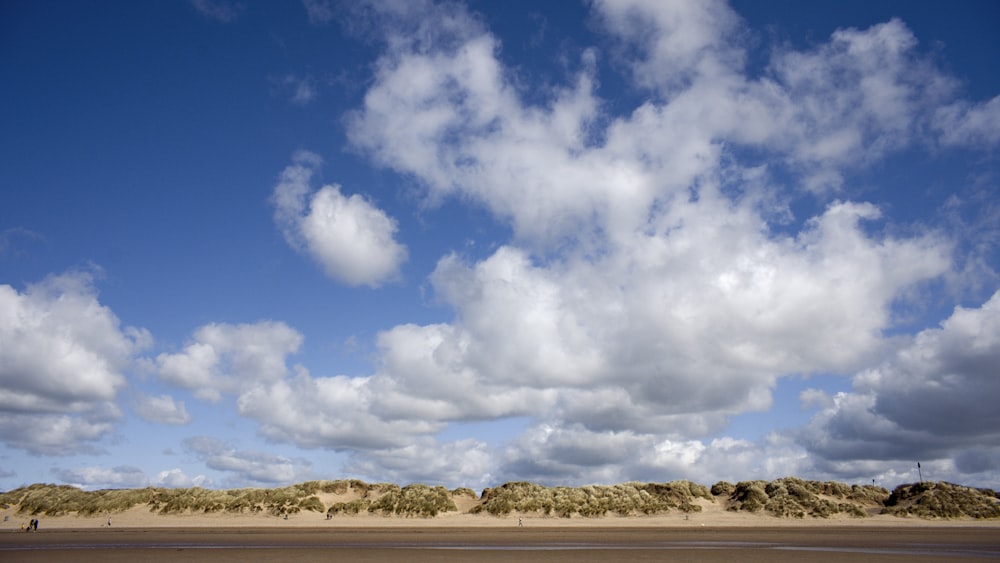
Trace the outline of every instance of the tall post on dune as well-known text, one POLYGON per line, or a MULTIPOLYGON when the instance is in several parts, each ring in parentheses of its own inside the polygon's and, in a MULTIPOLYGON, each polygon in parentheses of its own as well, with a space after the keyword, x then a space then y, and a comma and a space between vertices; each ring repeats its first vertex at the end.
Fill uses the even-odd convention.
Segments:
POLYGON ((920 462, 917 462, 918 475, 920 483, 922 484, 923 482, 922 475, 921 466, 920 462))

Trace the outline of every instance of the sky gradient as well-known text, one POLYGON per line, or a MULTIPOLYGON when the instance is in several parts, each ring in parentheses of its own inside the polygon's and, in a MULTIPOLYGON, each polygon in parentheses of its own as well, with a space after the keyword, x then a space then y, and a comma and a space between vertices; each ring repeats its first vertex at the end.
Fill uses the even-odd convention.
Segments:
POLYGON ((0 233, 0 491, 41 481, 92 488, 160 486, 242 487, 343 478, 481 488, 515 480, 567 485, 686 479, 702 483, 788 476, 892 486, 922 477, 1000 489, 1000 73, 1000 6, 994 2, 791 2, 615 0, 584 2, 264 2, 248 1, 58 2, 41 0, 0 4, 0 233))

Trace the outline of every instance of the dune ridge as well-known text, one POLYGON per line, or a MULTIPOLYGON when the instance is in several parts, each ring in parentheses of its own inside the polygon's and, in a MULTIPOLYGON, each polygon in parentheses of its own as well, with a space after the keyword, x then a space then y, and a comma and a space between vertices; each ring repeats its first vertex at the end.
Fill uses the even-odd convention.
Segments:
POLYGON ((942 482, 901 484, 891 491, 881 487, 806 480, 788 477, 771 481, 720 482, 709 487, 688 481, 657 483, 630 482, 613 485, 593 485, 578 487, 544 486, 528 482, 511 482, 484 490, 478 495, 469 488, 450 489, 420 484, 367 483, 359 480, 311 481, 284 487, 217 490, 198 488, 160 488, 85 490, 66 485, 36 484, 0 493, 0 508, 7 520, 21 521, 29 517, 44 517, 68 525, 74 522, 84 526, 105 525, 116 519, 123 525, 201 525, 206 521, 219 525, 268 525, 289 521, 321 525, 323 521, 350 522, 356 525, 433 521, 443 524, 461 521, 463 525, 504 525, 516 519, 546 519, 561 525, 571 522, 665 522, 764 523, 850 522, 899 520, 909 522, 975 522, 1000 524, 1000 496, 997 491, 942 482))

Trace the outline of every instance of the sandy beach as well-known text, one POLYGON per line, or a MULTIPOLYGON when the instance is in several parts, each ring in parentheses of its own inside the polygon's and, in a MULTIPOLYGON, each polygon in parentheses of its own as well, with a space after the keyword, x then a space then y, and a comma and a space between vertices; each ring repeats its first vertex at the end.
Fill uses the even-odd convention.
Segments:
MULTIPOLYGON (((189 528, 193 529, 244 528, 503 528, 518 527, 519 520, 525 527, 593 528, 692 528, 705 526, 733 528, 750 527, 809 528, 834 526, 844 528, 886 528, 967 527, 994 528, 1000 536, 1000 519, 928 519, 880 514, 878 509, 871 509, 865 519, 841 513, 827 517, 781 518, 769 514, 727 510, 722 503, 699 499, 692 501, 702 510, 689 513, 678 511, 652 516, 563 517, 513 513, 502 517, 486 514, 468 514, 469 509, 478 502, 470 497, 456 497, 457 511, 443 513, 433 518, 390 516, 365 513, 354 515, 336 515, 328 520, 324 513, 304 511, 281 517, 265 513, 187 513, 166 515, 150 511, 148 507, 136 506, 125 511, 87 516, 66 515, 57 517, 41 516, 40 530, 73 529, 89 530, 107 528, 110 517, 112 528, 189 528)), ((3 524, 4 530, 18 530, 22 524, 26 525, 32 517, 8 510, 0 512, 7 519, 3 524)), ((320 493, 319 497, 326 504, 352 497, 348 495, 330 495, 320 493)))
POLYGON ((830 518, 778 518, 766 515, 730 512, 706 501, 701 512, 638 517, 563 518, 513 514, 507 517, 450 513, 431 518, 362 515, 327 517, 319 512, 299 512, 286 518, 261 514, 203 514, 159 515, 142 506, 111 515, 43 517, 37 533, 18 532, 31 517, 7 513, 0 539, 0 559, 7 561, 181 561, 256 561, 271 560, 328 561, 332 559, 354 561, 404 560, 409 561, 573 561, 642 560, 729 561, 849 561, 943 560, 959 558, 1000 559, 1000 522, 993 520, 931 520, 880 515, 857 519, 840 514, 830 518))
POLYGON ((1000 536, 996 527, 980 526, 776 526, 737 526, 657 527, 605 526, 603 521, 591 521, 585 525, 567 526, 550 525, 491 527, 408 526, 334 527, 178 527, 65 528, 41 529, 36 533, 0 533, 0 559, 7 561, 43 561, 63 562, 87 560, 118 561, 266 561, 280 560, 311 561, 526 561, 648 561, 669 559, 712 562, 733 561, 864 561, 1000 559, 1000 536))

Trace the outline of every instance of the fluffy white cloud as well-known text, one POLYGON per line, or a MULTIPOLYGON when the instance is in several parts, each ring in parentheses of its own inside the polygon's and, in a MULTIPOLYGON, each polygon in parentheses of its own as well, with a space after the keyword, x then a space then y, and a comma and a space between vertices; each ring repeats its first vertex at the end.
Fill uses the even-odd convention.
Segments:
POLYGON ((0 437, 10 447, 21 449, 36 455, 65 456, 81 453, 92 454, 102 453, 102 449, 93 444, 113 432, 116 423, 121 417, 121 411, 112 403, 97 403, 78 414, 58 414, 11 412, 0 412, 0 437))
POLYGON ((772 98, 779 110, 772 140, 791 153, 794 164, 808 170, 807 182, 810 189, 841 188, 843 170, 874 162, 922 137, 933 108, 949 95, 955 87, 954 81, 913 55, 918 41, 901 21, 892 20, 865 30, 849 29, 835 31, 829 42, 810 52, 781 51, 774 57, 771 67, 771 82, 761 83, 755 91, 763 93, 766 86, 778 87, 780 93, 771 92, 772 98))
POLYGON ((876 368, 863 371, 855 376, 853 392, 836 394, 832 403, 821 411, 799 435, 799 441, 828 466, 848 476, 862 473, 872 465, 892 465, 909 460, 954 461, 958 470, 968 473, 997 472, 989 460, 1000 458, 1000 418, 995 405, 1000 389, 996 366, 1000 365, 1000 292, 978 308, 957 308, 939 327, 922 331, 888 361, 876 368))
POLYGON ((631 66, 633 80, 638 84, 667 93, 688 88, 693 82, 728 75, 742 66, 744 54, 729 41, 738 29, 739 18, 724 1, 685 2, 650 0, 600 0, 594 3, 594 10, 606 29, 625 43, 629 49, 622 56, 624 64, 631 66))
POLYGON ((376 480, 400 483, 414 482, 450 486, 460 485, 480 489, 486 486, 494 485, 495 457, 486 444, 469 439, 444 444, 428 439, 414 441, 403 447, 356 453, 344 468, 351 473, 364 475, 376 480))
POLYGON ((122 326, 113 312, 98 301, 92 272, 72 272, 51 276, 38 283, 28 285, 23 293, 8 285, 0 285, 0 436, 7 444, 34 453, 61 455, 91 449, 90 443, 107 434, 120 413, 114 403, 118 392, 127 384, 124 372, 130 365, 136 353, 149 345, 151 338, 145 330, 122 326))
MULTIPOLYGON (((425 441, 450 422, 525 416, 539 422, 503 455, 505 475, 612 480, 637 475, 692 476, 735 458, 761 477, 800 468, 836 475, 835 467, 808 467, 803 447, 785 436, 770 436, 763 445, 728 439, 702 441, 723 429, 732 415, 769 409, 772 390, 783 376, 814 373, 850 374, 880 361, 893 351, 894 308, 921 284, 949 273, 953 241, 934 231, 914 236, 885 225, 878 205, 830 197, 845 191, 844 176, 936 134, 949 144, 956 131, 980 139, 993 106, 952 106, 955 82, 917 54, 914 35, 898 20, 861 30, 841 30, 807 52, 777 47, 761 77, 746 76, 742 47, 732 41, 740 21, 725 4, 627 1, 594 3, 598 19, 631 58, 632 81, 653 94, 628 115, 608 116, 596 94, 596 51, 584 51, 572 80, 536 105, 527 104, 498 56, 500 44, 473 15, 453 7, 393 5, 371 8, 384 24, 386 50, 362 105, 348 120, 350 140, 376 162, 420 181, 431 204, 451 196, 480 202, 513 230, 513 240, 477 263, 453 254, 441 259, 430 279, 436 296, 456 312, 452 323, 397 326, 378 335, 378 367, 370 377, 312 377, 305 371, 240 394, 240 412, 260 422, 265 437, 301 445, 358 451, 355 466, 372 475, 400 476, 424 449, 450 459, 453 445, 425 441), (823 203, 812 217, 791 217, 788 202, 806 192, 823 203)), ((291 243, 322 255, 307 226, 325 197, 344 205, 339 189, 313 191, 309 185, 319 157, 301 152, 275 189, 276 220, 291 243)), ((809 404, 873 410, 862 398, 811 395, 809 404)), ((475 460, 486 454, 479 444, 463 444, 475 460)))
POLYGON ((436 293, 458 312, 455 324, 397 328, 380 336, 383 367, 372 383, 374 404, 393 415, 447 420, 557 412, 567 420, 598 428, 706 434, 718 430, 727 414, 768 408, 774 379, 783 374, 817 371, 848 371, 882 350, 881 331, 891 323, 890 303, 906 286, 941 273, 947 268, 946 246, 932 237, 910 240, 872 240, 863 233, 859 221, 878 217, 872 205, 834 204, 795 239, 769 240, 745 211, 728 211, 705 195, 685 214, 699 217, 695 225, 671 229, 669 236, 642 234, 629 248, 602 260, 571 260, 539 266, 523 251, 505 246, 484 261, 469 267, 453 256, 443 259, 432 277, 436 293))
POLYGON ((168 424, 186 424, 191 421, 191 417, 188 413, 183 401, 176 402, 170 395, 149 396, 141 393, 137 395, 135 404, 137 414, 146 420, 168 424))
POLYGON ((809 473, 800 470, 816 471, 809 465, 805 451, 778 435, 766 436, 760 443, 723 437, 707 441, 666 439, 656 434, 627 431, 591 431, 579 425, 563 426, 541 424, 531 428, 512 442, 498 458, 501 472, 505 479, 522 479, 557 485, 571 484, 616 483, 631 480, 665 481, 677 479, 688 479, 708 484, 723 480, 732 481, 809 473))
POLYGON ((969 145, 973 146, 994 145, 1000 142, 1000 95, 982 104, 971 104, 967 102, 957 102, 942 108, 936 112, 934 125, 940 130, 942 143, 949 145, 969 145))
MULTIPOLYGON (((890 476, 898 469, 877 464, 922 452, 940 457, 941 472, 986 467, 998 457, 993 449, 977 455, 960 436, 994 440, 988 429, 1000 426, 983 398, 998 395, 981 368, 968 367, 975 337, 990 331, 988 306, 978 315, 957 314, 938 330, 920 334, 911 349, 897 350, 895 308, 924 283, 950 274, 954 241, 933 230, 918 235, 885 221, 877 204, 856 201, 844 178, 900 150, 932 140, 951 146, 991 144, 996 101, 978 105, 954 99, 957 83, 917 53, 915 36, 897 19, 866 29, 845 29, 806 51, 777 47, 759 77, 746 74, 739 19, 725 4, 608 0, 593 3, 598 22, 617 41, 634 85, 651 95, 630 113, 607 115, 597 90, 599 52, 585 49, 569 82, 530 105, 499 58, 500 42, 464 9, 423 3, 382 4, 365 8, 384 28, 385 50, 362 106, 347 119, 350 142, 376 162, 418 181, 431 205, 452 197, 481 204, 512 229, 513 239, 477 262, 456 254, 442 257, 430 279, 436 297, 456 313, 451 323, 398 325, 379 334, 376 369, 368 377, 314 377, 304 368, 285 365, 302 337, 281 323, 204 326, 181 352, 157 357, 160 376, 212 400, 233 393, 240 414, 259 423, 263 437, 304 447, 352 451, 350 470, 381 479, 473 483, 497 475, 553 482, 607 482, 638 478, 740 479, 797 473, 824 476, 890 476), (821 412, 802 435, 771 434, 758 443, 717 437, 733 415, 770 409, 772 389, 786 376, 816 373, 857 374, 853 393, 804 392, 801 400, 821 412), (432 437, 452 422, 490 420, 527 416, 534 426, 499 452, 477 441, 441 443, 432 437), (794 217, 790 204, 807 193, 817 212, 794 217), (942 456, 958 452, 949 470, 942 456), (936 413, 930 423, 912 412, 936 413)), ((376 286, 397 276, 407 250, 394 240, 397 223, 369 201, 332 185, 312 187, 322 159, 302 151, 282 173, 272 195, 276 223, 290 245, 313 258, 330 277, 351 285, 376 286)), ((292 462, 196 439, 188 446, 212 466, 250 480, 278 482, 298 474, 292 462)), ((976 366, 993 363, 998 345, 989 340, 976 366)), ((306 2, 311 17, 323 22, 326 4, 306 2)))
MULTIPOLYGON (((642 76, 672 82, 684 76, 665 100, 654 96, 627 116, 608 118, 594 92, 594 53, 584 53, 576 80, 539 107, 525 104, 497 56, 500 44, 470 15, 463 26, 443 26, 416 43, 400 36, 399 25, 389 25, 388 53, 379 60, 375 82, 349 123, 349 139, 383 165, 423 180, 431 202, 455 193, 481 201, 499 217, 511 221, 517 241, 533 251, 583 247, 590 253, 604 253, 606 244, 630 244, 633 233, 647 229, 651 217, 700 191, 703 183, 741 172, 743 165, 727 147, 749 147, 767 156, 760 164, 767 184, 769 168, 794 171, 797 183, 784 188, 822 192, 842 187, 844 171, 865 166, 923 137, 934 109, 954 90, 954 82, 915 55, 915 38, 901 22, 895 20, 866 30, 837 31, 828 43, 806 52, 777 49, 764 77, 748 79, 728 31, 738 20, 722 3, 629 2, 599 2, 595 7, 611 31, 642 44, 636 49, 649 55, 642 76), (692 72, 670 72, 679 65, 692 72)), ((763 196, 742 185, 738 189, 751 200, 763 196)), ((448 14, 451 20, 463 18, 460 11, 448 14)))
POLYGON ((407 249, 393 238, 398 227, 395 221, 360 195, 343 196, 338 185, 328 185, 314 191, 310 185, 311 177, 322 161, 317 155, 303 151, 295 155, 294 164, 284 170, 274 190, 272 200, 275 207, 275 219, 286 240, 292 247, 307 253, 322 266, 328 276, 349 285, 366 285, 375 287, 398 276, 399 267, 407 258, 407 249))
POLYGON ((571 475, 574 483, 613 483, 632 479, 632 477, 622 478, 627 470, 625 465, 634 460, 642 449, 652 445, 652 437, 638 435, 632 432, 592 432, 578 426, 562 427, 546 424, 542 424, 531 429, 517 438, 504 452, 501 470, 504 475, 544 483, 563 483, 571 475))
POLYGON ((128 466, 118 466, 111 468, 96 466, 90 466, 65 469, 56 469, 52 470, 60 480, 78 487, 86 489, 127 488, 140 488, 148 485, 148 480, 144 472, 140 469, 128 466))
POLYGON ((241 395, 237 401, 240 413, 259 422, 261 434, 272 440, 292 442, 307 448, 323 447, 338 450, 346 449, 359 450, 400 447, 407 443, 415 436, 438 431, 444 425, 434 420, 405 419, 390 413, 380 413, 375 410, 370 378, 351 378, 343 376, 313 378, 303 370, 296 377, 251 389, 241 395))
POLYGON ((244 451, 235 449, 214 438, 201 436, 185 440, 185 447, 205 463, 210 468, 232 474, 231 481, 238 483, 252 482, 271 485, 277 483, 289 483, 306 480, 311 477, 312 470, 310 464, 303 460, 297 460, 257 451, 244 451))
POLYGON ((172 469, 159 472, 152 482, 153 485, 174 488, 207 487, 211 485, 211 480, 203 475, 199 475, 192 478, 187 475, 179 468, 172 469))
POLYGON ((287 356, 298 351, 303 339, 297 331, 280 322, 262 321, 257 323, 232 325, 223 323, 205 325, 194 333, 193 341, 179 353, 161 353, 156 358, 156 367, 160 378, 173 384, 193 390, 198 398, 214 401, 218 401, 224 393, 236 393, 254 386, 279 380, 289 372, 285 361, 287 356))

